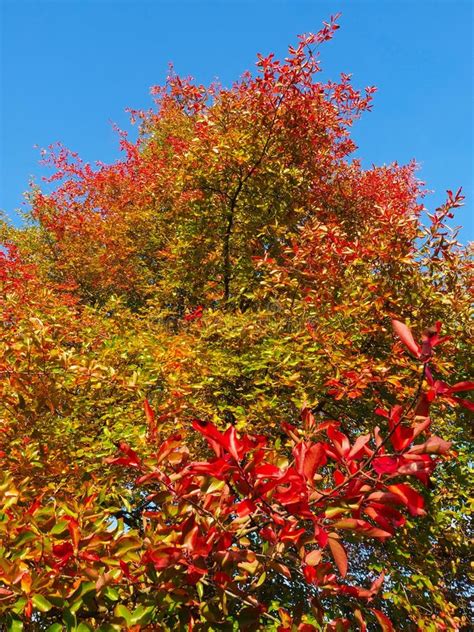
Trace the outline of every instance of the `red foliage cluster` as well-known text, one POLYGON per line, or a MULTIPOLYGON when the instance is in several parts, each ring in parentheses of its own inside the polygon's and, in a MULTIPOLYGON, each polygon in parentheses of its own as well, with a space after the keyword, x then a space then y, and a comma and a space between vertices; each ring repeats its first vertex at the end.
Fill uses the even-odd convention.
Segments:
MULTIPOLYGON (((406 406, 397 405, 387 412, 378 408, 375 412, 388 421, 385 431, 376 426, 373 434, 361 435, 352 443, 337 421, 318 421, 309 409, 302 410, 300 426, 284 424, 285 446, 277 450, 263 435, 239 434, 232 425, 222 432, 212 423, 195 420, 192 427, 204 437, 215 457, 199 462, 191 461, 180 434, 171 435, 148 459, 143 459, 126 444, 120 444, 120 455, 108 459, 108 463, 131 467, 140 472, 136 483, 147 491, 146 501, 153 507, 144 513, 149 531, 162 538, 161 544, 150 547, 142 556, 142 563, 152 565, 158 572, 170 567, 182 574, 184 584, 194 586, 203 580, 252 607, 256 616, 266 613, 269 605, 251 595, 252 584, 258 585, 262 574, 271 571, 288 578, 299 578, 309 587, 314 612, 321 623, 325 612, 320 600, 332 595, 346 596, 369 604, 383 583, 383 573, 367 588, 344 582, 350 565, 344 539, 370 538, 383 541, 392 537, 406 522, 405 512, 414 517, 425 515, 423 494, 408 481, 412 479, 427 487, 439 455, 447 455, 451 444, 430 433, 430 418, 419 414, 419 404, 414 401, 406 406), (169 521, 163 508, 169 502, 189 509, 180 519, 169 521)), ((421 358, 422 352, 408 328, 402 322, 394 321, 394 329, 410 352, 421 358)), ((427 372, 432 347, 441 342, 438 322, 434 334, 425 336, 423 375, 427 372)), ((393 629, 386 616, 378 609, 368 608, 385 630, 393 629)), ((452 390, 447 387, 429 391, 429 402, 436 396, 449 396, 452 390)), ((340 619, 327 629, 350 630, 350 621, 340 619)), ((286 613, 279 632, 291 629, 292 618, 286 613)), ((155 436, 158 430, 147 402, 145 408, 155 436)), ((358 605, 356 610, 361 629, 366 630, 362 611, 358 605)), ((473 390, 474 383, 455 385, 454 390, 473 390)), ((301 624, 297 630, 317 630, 313 625, 301 624)))

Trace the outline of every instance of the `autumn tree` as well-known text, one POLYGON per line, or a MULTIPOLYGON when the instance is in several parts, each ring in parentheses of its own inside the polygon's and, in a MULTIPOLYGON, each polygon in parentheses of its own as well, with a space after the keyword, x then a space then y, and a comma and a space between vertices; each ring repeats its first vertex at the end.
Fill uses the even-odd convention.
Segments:
POLYGON ((89 165, 60 145, 44 152, 44 163, 54 168, 48 188, 32 187, 29 220, 21 228, 3 225, 0 275, 3 328, 1 336, 0 622, 6 630, 301 630, 456 630, 468 625, 469 447, 469 340, 471 264, 448 223, 464 196, 449 191, 446 203, 426 218, 414 164, 364 168, 354 157, 350 126, 371 104, 373 88, 357 91, 346 74, 337 81, 319 82, 319 46, 339 28, 334 18, 317 33, 301 36, 284 60, 259 55, 256 74, 247 73, 230 88, 198 85, 171 72, 164 86, 153 88, 154 109, 130 112, 140 128, 136 142, 119 130, 124 158, 111 165, 89 165))

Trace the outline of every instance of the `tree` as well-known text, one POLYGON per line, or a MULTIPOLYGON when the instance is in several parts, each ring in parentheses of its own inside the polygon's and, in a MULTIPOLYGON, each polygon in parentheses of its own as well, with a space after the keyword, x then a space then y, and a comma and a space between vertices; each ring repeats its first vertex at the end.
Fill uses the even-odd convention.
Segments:
POLYGON ((54 168, 52 193, 32 188, 30 222, 18 229, 4 224, 1 268, 3 327, 0 363, 2 391, 0 565, 0 621, 9 630, 229 629, 310 630, 388 629, 452 630, 467 625, 468 444, 469 380, 470 261, 445 222, 464 199, 458 190, 422 224, 421 188, 413 165, 364 168, 349 156, 355 147, 349 134, 353 121, 370 106, 373 87, 360 94, 343 74, 339 83, 317 81, 320 64, 315 50, 338 29, 335 18, 316 34, 301 37, 284 61, 259 56, 256 76, 248 73, 231 88, 198 86, 171 73, 164 87, 154 88, 155 110, 131 113, 141 126, 136 143, 120 132, 123 160, 94 168, 60 146, 44 157, 54 168))

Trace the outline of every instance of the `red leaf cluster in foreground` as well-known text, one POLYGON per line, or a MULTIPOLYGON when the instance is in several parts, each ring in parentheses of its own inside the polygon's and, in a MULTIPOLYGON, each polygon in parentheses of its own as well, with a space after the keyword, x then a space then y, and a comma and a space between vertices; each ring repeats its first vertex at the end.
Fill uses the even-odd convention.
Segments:
MULTIPOLYGON (((289 578, 298 578, 307 585, 315 616, 322 622, 324 611, 321 600, 328 596, 345 595, 368 604, 383 585, 383 573, 366 588, 345 580, 350 568, 350 555, 344 540, 371 538, 384 541, 392 537, 406 522, 406 514, 416 517, 425 514, 423 493, 417 489, 418 484, 427 487, 439 455, 447 455, 451 444, 430 433, 430 418, 419 416, 413 402, 406 406, 396 405, 389 411, 375 410, 386 422, 383 429, 376 427, 374 433, 359 436, 352 442, 342 430, 340 421, 318 421, 309 409, 302 410, 300 426, 286 424, 284 447, 277 449, 264 435, 239 434, 232 425, 222 432, 212 423, 195 419, 192 427, 204 437, 214 456, 206 461, 192 462, 179 434, 168 437, 152 456, 143 460, 126 444, 120 445, 120 453, 107 461, 137 469, 140 475, 135 483, 144 489, 151 507, 145 514, 150 541, 162 537, 161 545, 152 544, 141 560, 159 571, 169 568, 182 576, 183 586, 194 586, 202 581, 252 607, 256 616, 267 613, 268 605, 251 595, 266 573, 271 572, 289 578), (167 512, 172 504, 177 507, 175 519, 169 520, 167 512)), ((412 353, 418 348, 409 329, 399 321, 394 321, 394 329, 412 353)), ((377 609, 369 609, 384 630, 393 630, 387 617, 377 609)), ((420 395, 422 399, 450 395, 453 389, 446 387, 420 395)), ((278 631, 291 630, 292 618, 286 613, 278 631)), ((341 619, 327 629, 351 629, 341 619)), ((431 376, 427 364, 430 354, 426 351, 422 375, 431 376)), ((312 624, 301 624, 297 630, 317 630, 312 624)), ((366 629, 362 611, 356 608, 362 629, 366 629)), ((469 391, 474 385, 465 383, 462 388, 469 391)))

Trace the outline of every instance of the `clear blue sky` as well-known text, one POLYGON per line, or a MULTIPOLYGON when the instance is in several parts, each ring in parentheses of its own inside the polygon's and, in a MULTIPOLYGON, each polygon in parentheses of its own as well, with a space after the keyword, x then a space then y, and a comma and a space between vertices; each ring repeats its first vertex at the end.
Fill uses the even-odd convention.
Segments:
POLYGON ((116 139, 110 125, 111 119, 124 128, 127 124, 124 107, 149 107, 148 87, 164 82, 170 60, 180 74, 190 74, 203 83, 218 77, 228 85, 246 69, 254 67, 256 52, 282 54, 298 33, 316 30, 331 13, 342 11, 341 28, 321 52, 325 75, 336 78, 339 71, 352 72, 356 86, 378 85, 373 112, 366 114, 353 130, 364 165, 415 160, 422 166, 419 175, 435 193, 424 202, 430 209, 443 200, 445 189, 463 186, 468 202, 456 221, 464 226, 461 236, 463 241, 474 239, 473 187, 473 0, 169 0, 35 0, 0 0, 1 14, 0 208, 13 218, 32 174, 38 179, 42 172, 33 145, 46 146, 58 139, 90 161, 113 161, 118 155, 116 139))

